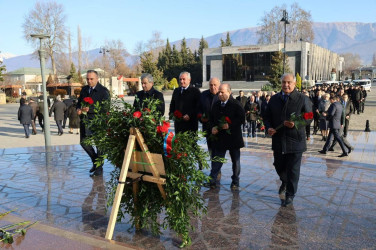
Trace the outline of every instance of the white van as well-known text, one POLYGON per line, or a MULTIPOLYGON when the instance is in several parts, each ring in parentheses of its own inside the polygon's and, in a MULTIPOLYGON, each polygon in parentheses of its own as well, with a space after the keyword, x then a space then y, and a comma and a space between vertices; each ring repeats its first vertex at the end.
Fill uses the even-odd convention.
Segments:
POLYGON ((362 86, 363 86, 365 90, 370 91, 371 91, 371 80, 369 79, 362 79, 360 80, 355 80, 353 81, 353 85, 362 86))

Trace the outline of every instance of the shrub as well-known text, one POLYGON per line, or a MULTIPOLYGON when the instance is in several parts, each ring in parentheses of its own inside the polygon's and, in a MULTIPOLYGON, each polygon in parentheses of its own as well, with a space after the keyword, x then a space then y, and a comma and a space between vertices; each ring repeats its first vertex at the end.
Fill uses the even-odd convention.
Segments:
POLYGON ((172 89, 171 90, 176 88, 179 87, 178 83, 176 78, 173 78, 168 84, 168 89, 172 89))
POLYGON ((59 94, 62 98, 66 97, 64 96, 67 95, 67 91, 64 89, 56 89, 55 91, 54 89, 53 95, 58 96, 59 94))

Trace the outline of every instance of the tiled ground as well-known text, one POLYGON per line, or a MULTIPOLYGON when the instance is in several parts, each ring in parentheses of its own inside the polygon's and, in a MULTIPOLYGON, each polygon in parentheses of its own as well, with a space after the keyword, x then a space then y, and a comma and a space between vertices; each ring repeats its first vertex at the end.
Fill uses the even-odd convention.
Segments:
MULTIPOLYGON (((231 192, 230 187, 231 166, 229 162, 223 166, 221 185, 215 190, 202 189, 202 193, 208 206, 208 214, 201 219, 192 218, 196 231, 192 233, 193 243, 191 249, 257 249, 264 248, 341 249, 374 249, 376 245, 376 189, 375 132, 368 133, 353 131, 349 136, 349 140, 355 147, 355 151, 345 159, 336 157, 340 152, 331 153, 323 157, 317 153, 323 143, 318 141, 319 137, 314 137, 309 143, 309 151, 304 155, 298 192, 292 208, 283 208, 277 193, 280 184, 272 164, 272 155, 270 149, 270 139, 260 136, 256 138, 247 138, 247 148, 242 151, 241 162, 242 166, 239 192, 231 192)), ((43 147, 0 149, 0 212, 18 208, 13 214, 20 217, 27 218, 60 228, 104 237, 110 212, 106 210, 105 183, 109 178, 112 164, 106 163, 103 177, 89 178, 88 171, 90 166, 88 157, 78 145, 53 147, 52 153, 46 154, 43 147)), ((143 248, 156 249, 167 249, 176 248, 181 243, 172 231, 164 231, 160 237, 155 237, 144 231, 137 232, 125 221, 116 225, 114 240, 143 248)))

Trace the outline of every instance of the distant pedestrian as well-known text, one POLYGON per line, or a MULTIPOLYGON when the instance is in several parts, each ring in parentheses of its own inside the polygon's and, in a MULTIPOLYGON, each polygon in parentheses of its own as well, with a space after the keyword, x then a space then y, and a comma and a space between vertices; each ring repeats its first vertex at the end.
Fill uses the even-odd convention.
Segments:
POLYGON ((78 114, 77 113, 76 106, 77 108, 77 100, 73 100, 73 102, 67 110, 67 115, 69 119, 69 129, 70 129, 69 133, 72 134, 73 134, 73 130, 76 129, 76 134, 79 134, 80 122, 80 118, 78 114))
POLYGON ((33 112, 33 118, 31 122, 32 128, 32 134, 35 135, 37 134, 36 125, 36 121, 37 113, 39 109, 39 108, 38 104, 33 100, 35 99, 30 98, 29 104, 28 105, 32 108, 33 112))
POLYGON ((52 106, 50 110, 49 115, 51 117, 53 111, 54 113, 54 119, 58 128, 58 134, 59 136, 63 135, 63 132, 62 123, 64 119, 64 113, 66 110, 67 109, 65 104, 61 101, 61 97, 59 94, 56 98, 56 100, 52 106))
POLYGON ((44 130, 44 103, 43 99, 40 99, 38 103, 38 109, 37 113, 38 121, 39 124, 42 129, 42 133, 44 130))
POLYGON ((66 125, 66 123, 68 116, 68 111, 69 107, 73 104, 73 99, 69 98, 69 96, 66 96, 63 101, 63 102, 66 106, 67 109, 66 110, 64 113, 64 117, 63 124, 62 128, 65 129, 66 125))
POLYGON ((26 99, 25 101, 20 107, 18 111, 18 119, 23 126, 24 127, 25 135, 26 138, 29 138, 30 134, 30 132, 29 127, 32 121, 33 117, 33 112, 32 108, 28 105, 28 101, 26 99))

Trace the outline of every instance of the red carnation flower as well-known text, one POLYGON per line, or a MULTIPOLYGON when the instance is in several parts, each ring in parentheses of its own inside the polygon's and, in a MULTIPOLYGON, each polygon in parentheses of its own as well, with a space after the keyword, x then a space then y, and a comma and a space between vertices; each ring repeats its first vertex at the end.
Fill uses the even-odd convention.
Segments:
POLYGON ((157 133, 163 134, 164 133, 168 133, 169 127, 170 127, 170 123, 165 121, 163 121, 163 125, 159 126, 157 126, 157 133))
POLYGON ((303 116, 304 119, 307 120, 313 119, 313 113, 311 112, 307 112, 309 113, 304 113, 303 116))
POLYGON ((133 117, 135 118, 139 118, 143 115, 142 114, 140 111, 136 111, 133 113, 133 117))
POLYGON ((90 105, 92 105, 94 102, 92 98, 90 97, 86 97, 82 100, 85 102, 89 104, 90 105))
POLYGON ((175 117, 179 119, 182 118, 183 115, 182 114, 179 110, 175 110, 173 114, 174 114, 175 117))
POLYGON ((144 108, 143 111, 148 112, 152 111, 148 108, 144 108))
POLYGON ((106 115, 109 116, 110 114, 111 113, 107 112, 106 115))
POLYGON ((226 116, 225 119, 225 121, 229 124, 231 124, 232 123, 230 118, 226 116))

